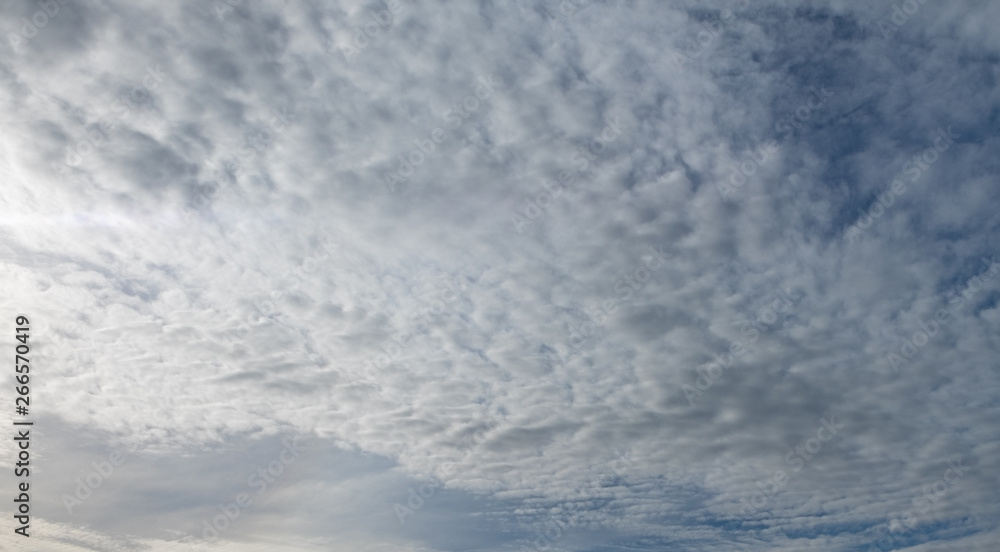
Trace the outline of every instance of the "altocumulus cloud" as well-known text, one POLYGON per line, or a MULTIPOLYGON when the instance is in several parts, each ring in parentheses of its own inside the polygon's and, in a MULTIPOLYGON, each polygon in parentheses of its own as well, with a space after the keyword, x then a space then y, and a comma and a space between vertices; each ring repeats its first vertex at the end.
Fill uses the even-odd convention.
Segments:
MULTIPOLYGON (((862 1, 466 2, 58 0, 9 4, 0 13, 0 72, 3 317, 32 317, 34 439, 31 546, 39 550, 510 551, 548 546, 562 550, 961 550, 993 552, 998 541, 1000 279, 984 277, 1000 249, 997 186, 997 3, 965 1, 871 5, 862 1), (739 358, 690 403, 683 389, 739 341, 739 358), (646 263, 652 248, 663 260, 627 301, 615 287, 646 263), (559 190, 529 224, 511 221, 545 190, 559 190), (758 323, 779 290, 792 290, 794 306, 758 323), (402 525, 393 506, 406 503, 413 488, 424 501, 402 525), (902 348, 946 311, 916 354, 902 348), (844 426, 813 454, 823 420, 844 426), (962 479, 937 483, 960 456, 962 479), (285 442, 299 443, 294 463, 280 463, 285 442), (461 290, 439 309, 444 281, 461 290), (628 469, 607 469, 627 449, 628 469), (93 472, 100 487, 75 493, 93 472), (893 370, 888 354, 907 355, 893 370)), ((4 439, 0 487, 13 489, 16 449, 4 439)), ((13 522, 6 509, 0 529, 12 536, 13 522)))

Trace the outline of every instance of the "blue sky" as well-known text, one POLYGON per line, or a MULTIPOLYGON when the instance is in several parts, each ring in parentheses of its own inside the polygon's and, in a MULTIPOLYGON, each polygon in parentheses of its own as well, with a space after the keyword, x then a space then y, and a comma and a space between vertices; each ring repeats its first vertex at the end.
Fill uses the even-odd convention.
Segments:
MULTIPOLYGON (((351 2, 54 0, 50 4, 7 0, 0 11, 0 178, 1 311, 33 318, 33 537, 0 540, 2 550, 500 552, 994 550, 1000 538, 1000 311, 998 173, 1000 2, 727 1, 351 2)), ((0 445, 0 486, 13 490, 16 450, 9 438, 0 445)))

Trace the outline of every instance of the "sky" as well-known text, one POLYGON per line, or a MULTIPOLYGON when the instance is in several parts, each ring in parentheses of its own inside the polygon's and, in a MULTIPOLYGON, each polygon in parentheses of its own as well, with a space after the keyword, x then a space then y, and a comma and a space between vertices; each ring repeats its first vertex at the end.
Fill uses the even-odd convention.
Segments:
POLYGON ((7 429, 0 445, 0 550, 332 552, 946 551, 995 552, 1000 536, 1000 140, 1000 2, 810 0, 260 1, 5 0, 0 11, 0 349, 15 350, 15 316, 30 318, 31 412, 16 416, 12 364, 0 389, 7 429), (31 537, 14 534, 17 447, 10 421, 31 419, 31 537))

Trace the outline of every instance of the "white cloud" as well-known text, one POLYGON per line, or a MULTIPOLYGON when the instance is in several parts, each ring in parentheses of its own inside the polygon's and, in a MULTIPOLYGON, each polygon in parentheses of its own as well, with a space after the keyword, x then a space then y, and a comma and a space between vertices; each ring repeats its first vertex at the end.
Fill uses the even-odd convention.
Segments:
MULTIPOLYGON (((180 495, 123 511, 121 504, 84 507, 126 516, 121 525, 95 514, 84 528, 41 514, 39 532, 104 550, 132 546, 107 536, 120 530, 155 550, 195 544, 193 524, 233 494, 200 495, 201 479, 170 464, 188 455, 245 448, 244 458, 266 460, 271 453, 250 446, 293 433, 391 462, 334 484, 336 468, 317 463, 279 492, 254 525, 213 546, 327 547, 334 537, 350 533, 352 550, 502 550, 534 540, 531 529, 557 513, 572 521, 556 547, 634 544, 649 549, 837 549, 859 546, 876 527, 898 517, 947 455, 962 454, 974 466, 960 496, 921 517, 931 539, 985 551, 998 513, 987 491, 994 490, 997 296, 995 280, 954 313, 955 320, 894 375, 884 357, 948 300, 946 292, 981 271, 979 258, 996 254, 992 70, 998 46, 982 24, 996 10, 988 5, 926 3, 887 42, 876 26, 887 10, 854 2, 734 4, 449 4, 403 1, 391 24, 349 61, 341 50, 381 3, 239 3, 219 18, 212 4, 71 2, 17 54, 4 55, 0 108, 7 117, 0 160, 5 312, 27 312, 34 320, 33 344, 47 365, 34 382, 40 413, 150 460, 136 486, 175 480, 180 495), (740 516, 738 503, 833 411, 852 428, 768 502, 767 515, 740 516), (960 136, 858 240, 846 234, 913 157, 950 125, 960 136), (568 341, 644 258, 651 246, 669 259, 570 356, 568 341), (401 529, 391 506, 453 461, 457 467, 438 496, 401 529), (739 339, 747 350, 692 407, 682 390, 713 357, 739 339), (596 158, 520 233, 510 219, 566 170, 577 170, 588 147, 596 158), (751 343, 742 329, 785 288, 800 290, 804 299, 751 343), (672 56, 718 18, 723 7, 737 13, 691 63, 678 68, 672 56), (726 200, 718 192, 737 164, 772 139, 778 146, 726 200), (633 464, 611 484, 581 488, 595 465, 628 448, 633 464), (149 67, 165 75, 134 108, 118 102, 148 80, 149 67), (393 190, 385 182, 414 151, 424 158, 393 190), (179 522, 171 535, 151 533, 157 507, 179 522), (64 177, 51 170, 70 147, 80 158, 64 177), (619 119, 622 132, 593 153, 593 140, 619 119), (120 125, 82 155, 110 113, 120 125), (356 499, 375 515, 356 520, 345 505, 356 499), (489 97, 476 97, 489 75, 501 83, 489 97), (467 116, 452 129, 456 104, 470 99, 467 116), (275 109, 292 115, 280 131, 273 126, 275 109), (805 105, 800 128, 781 127, 805 105), (832 90, 815 109, 809 90, 832 90), (482 443, 470 449, 455 445, 474 433, 482 443), (446 280, 465 288, 451 298, 446 280)), ((0 15, 0 30, 15 29, 35 8, 22 6, 0 15)))

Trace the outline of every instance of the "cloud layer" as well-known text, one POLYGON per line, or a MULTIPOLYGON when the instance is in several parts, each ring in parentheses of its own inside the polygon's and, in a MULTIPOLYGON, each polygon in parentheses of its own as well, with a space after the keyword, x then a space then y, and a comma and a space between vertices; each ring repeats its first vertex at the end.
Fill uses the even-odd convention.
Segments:
MULTIPOLYGON (((31 316, 39 366, 33 375, 39 443, 36 537, 49 550, 521 550, 951 550, 992 551, 997 538, 999 254, 996 188, 998 39, 988 23, 1000 16, 1000 4, 964 2, 874 6, 859 2, 370 2, 129 2, 77 0, 40 20, 39 5, 11 3, 0 18, 4 33, 0 95, 4 312, 31 316), (62 499, 116 450, 127 458, 78 508, 62 499), (204 529, 242 492, 254 500, 214 539, 204 529), (281 471, 259 496, 250 478, 277 461, 281 471), (283 441, 299 437, 302 455, 282 464, 283 441)), ((4 444, 2 462, 12 465, 15 449, 4 444)))

